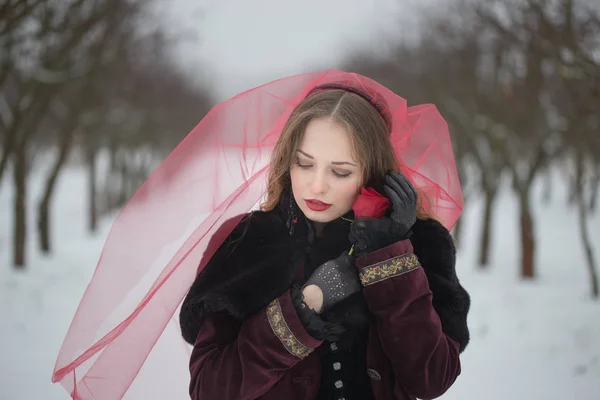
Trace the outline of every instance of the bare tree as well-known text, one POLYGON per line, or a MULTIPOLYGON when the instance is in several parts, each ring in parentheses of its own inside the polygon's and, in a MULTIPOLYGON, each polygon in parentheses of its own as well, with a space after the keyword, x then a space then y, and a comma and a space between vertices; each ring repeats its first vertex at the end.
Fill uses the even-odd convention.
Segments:
POLYGON ((497 59, 501 62, 500 67, 510 100, 510 107, 497 107, 497 98, 491 98, 486 106, 487 110, 486 116, 489 122, 503 139, 500 148, 503 152, 513 179, 513 187, 519 198, 522 255, 521 266, 521 275, 525 278, 533 278, 535 274, 535 246, 533 214, 531 210, 531 188, 534 180, 564 148, 559 145, 561 138, 560 132, 549 125, 543 103, 546 92, 547 79, 543 68, 547 58, 539 44, 539 37, 544 34, 538 17, 527 2, 515 1, 510 4, 489 2, 475 6, 478 18, 491 28, 502 45, 502 50, 497 59), (501 14, 497 11, 500 6, 504 12, 501 14))
POLYGON ((121 38, 126 35, 131 36, 135 34, 133 24, 139 11, 139 6, 135 3, 122 2, 106 9, 102 23, 103 27, 88 44, 79 49, 78 59, 85 58, 90 66, 86 74, 71 82, 64 84, 60 92, 56 94, 53 104, 59 109, 55 116, 57 131, 58 154, 49 170, 43 194, 38 206, 38 228, 40 248, 42 252, 50 252, 50 230, 49 209, 55 186, 60 173, 74 144, 77 133, 85 127, 87 112, 97 106, 97 99, 93 92, 94 85, 100 75, 116 60, 114 48, 121 45, 121 38))
MULTIPOLYGON (((480 65, 485 55, 484 43, 480 43, 481 27, 468 25, 460 18, 448 19, 446 14, 442 17, 437 17, 416 45, 399 44, 392 53, 379 58, 368 54, 355 56, 347 62, 347 68, 369 75, 405 97, 411 102, 431 102, 436 104, 450 125, 458 169, 463 187, 472 187, 483 191, 486 199, 480 245, 480 264, 484 266, 488 263, 489 246, 491 239, 493 206, 505 162, 504 155, 498 148, 498 140, 492 126, 488 124, 480 100, 494 94, 497 85, 488 77, 479 78, 480 65), (468 174, 467 170, 476 170, 479 174, 478 184, 474 187, 472 174, 468 174), (470 169, 469 164, 477 167, 470 169)), ((455 236, 460 236, 460 219, 455 229, 455 236)))
POLYGON ((591 295, 595 298, 599 298, 599 287, 596 260, 589 236, 588 222, 599 190, 598 186, 600 159, 600 118, 597 111, 600 107, 600 62, 597 55, 600 48, 600 11, 581 1, 564 0, 552 7, 538 1, 530 1, 531 8, 538 17, 544 34, 540 39, 540 46, 549 58, 548 73, 552 78, 548 85, 550 94, 547 106, 549 119, 553 119, 558 128, 562 130, 566 150, 565 155, 573 166, 570 200, 577 207, 580 237, 585 256, 590 279, 591 295))
MULTIPOLYGON (((455 151, 462 181, 471 178, 465 172, 471 164, 478 173, 478 188, 484 196, 485 203, 480 243, 479 263, 484 267, 488 262, 493 206, 504 171, 508 171, 519 200, 521 244, 521 276, 532 279, 535 275, 535 235, 531 196, 532 183, 543 173, 550 177, 550 165, 570 154, 586 154, 582 164, 591 170, 576 172, 590 177, 590 183, 585 186, 585 204, 595 204, 600 183, 598 171, 596 135, 580 136, 574 130, 589 132, 598 129, 597 111, 598 85, 590 85, 590 81, 598 82, 600 75, 597 68, 598 40, 597 15, 569 0, 553 2, 542 0, 512 0, 508 3, 494 0, 487 2, 465 1, 443 13, 436 13, 417 44, 400 43, 387 55, 358 54, 346 63, 346 68, 371 76, 414 102, 432 102, 436 104, 452 128, 455 151), (586 77, 577 86, 560 77, 559 71, 586 77), (574 125, 574 121, 585 121, 586 128, 574 125), (586 150, 578 153, 568 150, 576 147, 586 150), (591 105, 587 111, 582 111, 582 103, 591 105), (556 121, 568 121, 568 129, 556 121), (559 93, 569 87, 569 96, 559 93)), ((581 186, 576 179, 573 183, 574 193, 581 193, 581 186)), ((588 243, 586 229, 582 229, 582 242, 588 243)), ((593 209, 587 206, 583 215, 593 209)))
MULTIPOLYGON (((20 124, 22 117, 22 112, 15 113, 11 106, 17 95, 14 81, 15 59, 19 54, 23 44, 31 40, 34 33, 30 30, 26 30, 22 27, 42 5, 43 0, 31 1, 23 1, 9 0, 0 5, 0 89, 0 135, 2 142, 2 151, 0 155, 0 182, 16 143, 16 130, 10 128, 16 124, 20 124)), ((24 99, 20 106, 27 107, 30 99, 24 99)))
MULTIPOLYGON (((210 93, 204 88, 192 85, 189 79, 170 61, 171 57, 167 56, 168 40, 159 32, 135 40, 126 46, 107 77, 118 85, 102 85, 98 93, 102 96, 110 96, 111 101, 104 113, 110 118, 102 118, 103 125, 95 127, 93 135, 87 135, 85 144, 90 161, 88 165, 93 166, 92 160, 101 148, 106 148, 110 156, 110 167, 105 178, 104 186, 99 190, 104 194, 103 203, 103 212, 109 212, 122 206, 142 184, 148 176, 205 115, 213 103, 210 93), (110 86, 110 92, 104 90, 110 86)), ((97 187, 92 190, 97 193, 97 187)))
POLYGON ((442 19, 438 21, 421 45, 434 67, 430 69, 428 81, 442 112, 452 126, 456 128, 453 132, 458 153, 459 165, 473 165, 478 173, 478 187, 484 196, 484 205, 479 248, 479 265, 483 267, 488 266, 494 205, 506 163, 504 155, 499 149, 502 140, 486 117, 488 111, 485 107, 485 100, 503 93, 499 77, 497 53, 482 26, 465 24, 461 18, 455 21, 442 19))
MULTIPOLYGON (((5 142, 11 145, 4 147, 5 159, 12 156, 15 196, 14 264, 18 267, 25 267, 26 209, 26 180, 28 169, 28 150, 35 135, 40 129, 42 121, 48 118, 53 102, 60 93, 64 86, 84 77, 90 72, 92 58, 84 50, 94 50, 94 44, 107 27, 106 18, 121 2, 114 0, 95 1, 89 0, 73 0, 69 2, 59 1, 31 2, 29 12, 21 19, 20 24, 11 30, 11 37, 20 36, 24 37, 13 50, 14 40, 10 39, 12 53, 10 62, 5 63, 9 68, 1 88, 3 112, 5 142)), ((13 9, 12 15, 18 13, 13 9)))

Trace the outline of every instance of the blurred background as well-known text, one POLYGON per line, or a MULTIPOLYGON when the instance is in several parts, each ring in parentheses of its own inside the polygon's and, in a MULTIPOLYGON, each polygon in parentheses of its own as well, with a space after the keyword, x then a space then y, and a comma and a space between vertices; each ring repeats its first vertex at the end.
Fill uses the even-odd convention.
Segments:
MULTIPOLYGON (((409 0, 233 1, 151 0, 0 0, 0 355, 0 399, 67 399, 67 392, 50 381, 56 357, 80 299, 92 275, 113 219, 136 189, 215 104, 251 87, 292 74, 333 67, 364 74, 387 86, 412 104, 434 103, 449 123, 466 203, 465 211, 453 232, 458 244, 458 274, 473 299, 469 318, 472 340, 462 357, 463 373, 443 399, 600 399, 600 305, 598 281, 600 231, 600 2, 596 0, 409 0)), ((178 384, 187 387, 188 374, 184 364, 178 384)))

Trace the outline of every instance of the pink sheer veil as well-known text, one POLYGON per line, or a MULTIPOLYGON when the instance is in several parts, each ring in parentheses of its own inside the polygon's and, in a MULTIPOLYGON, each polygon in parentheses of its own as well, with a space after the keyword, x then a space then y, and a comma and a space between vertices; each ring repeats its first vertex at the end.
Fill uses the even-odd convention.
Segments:
POLYGON ((295 106, 317 85, 340 82, 360 89, 385 105, 391 128, 390 140, 407 176, 429 200, 427 208, 450 230, 463 210, 463 199, 447 124, 433 104, 407 107, 407 101, 369 78, 357 74, 331 69, 286 77, 249 90, 215 106, 151 175, 125 206, 112 225, 94 274, 82 298, 58 355, 51 381, 61 383, 73 399, 170 398, 188 398, 189 373, 187 369, 190 348, 182 339, 174 316, 196 275, 205 266, 200 264, 203 254, 207 260, 216 249, 208 247, 208 242, 223 222, 257 208, 266 191, 266 180, 271 152, 286 121, 295 106))

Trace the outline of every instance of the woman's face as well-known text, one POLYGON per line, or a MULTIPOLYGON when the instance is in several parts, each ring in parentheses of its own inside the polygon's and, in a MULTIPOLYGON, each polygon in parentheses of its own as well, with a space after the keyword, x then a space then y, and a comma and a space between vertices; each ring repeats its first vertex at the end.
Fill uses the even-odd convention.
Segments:
POLYGON ((306 217, 315 222, 326 223, 334 220, 347 213, 352 207, 362 184, 362 167, 353 156, 352 147, 349 135, 343 127, 327 118, 319 118, 311 121, 308 125, 296 153, 293 157, 290 171, 293 194, 296 202, 306 217))

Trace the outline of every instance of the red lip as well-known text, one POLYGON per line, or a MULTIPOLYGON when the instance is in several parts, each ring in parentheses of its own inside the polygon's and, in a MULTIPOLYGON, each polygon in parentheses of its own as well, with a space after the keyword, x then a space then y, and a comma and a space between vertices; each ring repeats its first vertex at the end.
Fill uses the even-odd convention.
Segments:
POLYGON ((324 211, 328 209, 333 205, 326 203, 325 203, 315 199, 306 199, 305 202, 308 208, 309 208, 314 211, 324 211))

